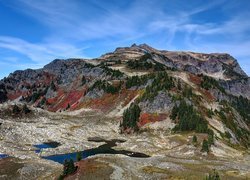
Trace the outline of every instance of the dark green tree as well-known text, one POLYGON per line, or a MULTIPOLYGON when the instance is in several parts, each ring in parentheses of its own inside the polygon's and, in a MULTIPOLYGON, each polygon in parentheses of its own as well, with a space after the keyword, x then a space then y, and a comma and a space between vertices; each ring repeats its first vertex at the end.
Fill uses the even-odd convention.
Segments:
POLYGON ((218 172, 214 169, 212 173, 208 173, 210 174, 207 176, 206 175, 206 180, 220 180, 220 177, 218 172))
POLYGON ((179 123, 175 126, 174 130, 179 131, 191 131, 195 130, 198 133, 206 133, 208 132, 208 128, 207 121, 204 120, 198 112, 194 109, 193 105, 189 105, 185 102, 187 101, 182 100, 181 102, 180 100, 179 106, 175 105, 172 110, 170 117, 173 120, 177 121, 179 123))
POLYGON ((184 90, 183 91, 183 96, 187 98, 191 98, 193 95, 192 88, 190 87, 185 86, 184 90))
POLYGON ((20 108, 15 104, 13 107, 12 111, 14 114, 18 114, 20 112, 20 108))
POLYGON ((214 132, 210 129, 209 128, 208 135, 208 145, 210 146, 214 144, 214 132))
POLYGON ((192 141, 195 145, 197 142, 197 136, 195 134, 192 139, 192 141))
POLYGON ((22 110, 25 114, 27 114, 31 112, 31 110, 26 106, 28 105, 24 104, 22 110))
POLYGON ((212 117, 214 114, 212 109, 208 109, 207 111, 207 115, 209 118, 213 118, 212 117))
POLYGON ((222 93, 225 93, 225 89, 219 85, 219 82, 213 78, 203 75, 201 75, 202 78, 201 87, 207 90, 211 89, 215 89, 215 88, 219 89, 222 93))
POLYGON ((227 131, 225 131, 225 136, 228 140, 229 139, 232 137, 230 133, 227 131))
POLYGON ((178 90, 180 91, 182 89, 180 79, 178 79, 177 86, 178 90))
POLYGON ((67 110, 71 107, 69 103, 68 102, 66 109, 67 110))
POLYGON ((72 159, 68 160, 67 159, 64 161, 63 176, 67 176, 66 175, 74 173, 76 170, 76 166, 75 168, 74 161, 72 159))
POLYGON ((209 148, 208 141, 205 139, 204 139, 202 144, 202 148, 201 151, 203 152, 207 152, 208 153, 209 152, 209 148))
POLYGON ((244 96, 240 96, 238 97, 234 97, 234 99, 232 103, 233 107, 235 107, 240 114, 247 123, 250 123, 250 100, 246 98, 242 97, 244 96))
POLYGON ((35 92, 33 93, 31 98, 32 102, 36 102, 37 100, 40 96, 41 95, 37 92, 35 92))
POLYGON ((131 128, 135 130, 136 132, 138 129, 137 123, 139 120, 141 110, 139 106, 138 105, 133 103, 129 108, 124 111, 123 116, 123 120, 121 124, 121 127, 125 128, 123 129, 130 128, 131 128))
POLYGON ((50 86, 51 90, 56 91, 56 87, 53 80, 52 82, 51 80, 51 82, 50 86))
POLYGON ((82 85, 85 85, 87 81, 85 77, 86 76, 82 76, 82 85))
POLYGON ((77 152, 76 157, 77 161, 83 160, 82 159, 82 152, 77 152))
POLYGON ((46 98, 44 96, 40 102, 41 107, 42 106, 45 105, 46 101, 46 98))
POLYGON ((69 161, 68 172, 70 174, 74 173, 76 170, 76 166, 75 168, 74 162, 71 158, 69 161))

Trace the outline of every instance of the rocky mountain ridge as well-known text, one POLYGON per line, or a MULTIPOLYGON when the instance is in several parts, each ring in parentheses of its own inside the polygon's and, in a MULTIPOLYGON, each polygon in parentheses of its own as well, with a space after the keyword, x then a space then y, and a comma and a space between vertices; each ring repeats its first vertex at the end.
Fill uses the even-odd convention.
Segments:
POLYGON ((250 117, 250 83, 249 78, 240 67, 236 59, 227 54, 216 53, 208 54, 189 52, 175 52, 155 49, 145 44, 139 45, 134 44, 130 47, 118 48, 113 52, 105 54, 98 58, 90 60, 84 59, 57 59, 37 70, 28 69, 23 71, 16 71, 0 81, 0 153, 14 157, 7 159, 1 172, 10 177, 40 178, 59 177, 62 171, 62 165, 42 158, 52 155, 70 154, 100 146, 99 142, 89 142, 88 138, 112 140, 119 138, 122 143, 116 144, 119 151, 132 152, 139 152, 149 155, 149 159, 125 157, 121 155, 101 155, 90 157, 77 163, 80 167, 74 175, 68 177, 86 177, 99 173, 102 180, 105 169, 109 169, 108 177, 115 179, 154 179, 185 178, 189 176, 194 179, 202 179, 206 173, 216 168, 223 179, 243 179, 249 177, 250 117), (44 149, 38 155, 35 150, 34 145, 57 141, 60 147, 44 149), (89 169, 81 165, 88 162, 96 166, 102 162, 103 171, 89 169), (14 170, 12 164, 16 165, 18 169, 14 170), (92 161, 94 158, 101 161, 92 161))
MULTIPOLYGON (((48 85, 52 80, 57 81, 59 86, 71 87, 72 83, 78 81, 81 76, 88 76, 90 81, 94 79, 105 79, 107 75, 107 71, 118 68, 123 74, 124 72, 123 78, 129 75, 126 71, 122 72, 123 66, 119 67, 119 64, 125 64, 129 61, 140 61, 137 66, 143 66, 145 62, 155 64, 155 63, 159 64, 164 68, 186 72, 198 75, 199 74, 203 74, 214 78, 220 81, 220 84, 230 93, 237 96, 241 95, 249 99, 250 97, 250 79, 240 67, 236 59, 228 54, 213 53, 209 54, 188 52, 178 52, 161 50, 157 50, 145 44, 139 45, 131 45, 131 47, 117 48, 114 52, 105 54, 98 58, 93 60, 79 59, 74 59, 62 60, 56 59, 41 69, 35 70, 16 71, 0 81, 0 102, 3 102, 9 99, 12 100, 26 93, 25 89, 21 89, 25 83, 31 85, 39 83, 40 80, 43 85, 48 85), (145 59, 140 59, 142 57, 145 59)), ((132 71, 141 70, 137 67, 137 69, 133 68, 132 71)))
MULTIPOLYGON (((235 73, 235 76, 239 76, 247 78, 248 77, 244 71, 240 67, 236 59, 228 54, 224 53, 210 53, 212 54, 200 53, 189 52, 179 51, 173 51, 157 50, 145 44, 138 45, 138 46, 134 44, 130 47, 121 48, 117 48, 113 53, 108 53, 100 57, 100 59, 111 60, 133 60, 147 53, 151 54, 153 59, 158 62, 161 63, 170 68, 175 68, 179 70, 189 71, 189 72, 198 74, 203 73, 212 76, 216 76, 216 73, 222 73, 224 71, 231 71, 231 73, 235 73)), ((222 76, 217 78, 226 78, 222 76)))
POLYGON ((84 108, 89 108, 101 111, 110 116, 121 116, 130 105, 134 103, 139 105, 141 111, 140 120, 135 123, 142 127, 146 124, 151 122, 160 121, 170 117, 173 107, 177 104, 184 101, 189 105, 194 106, 200 116, 209 121, 214 113, 215 119, 219 119, 224 122, 222 133, 231 132, 232 142, 236 143, 242 141, 243 144, 248 144, 248 134, 246 139, 241 137, 242 133, 249 132, 250 102, 250 79, 240 67, 236 59, 227 54, 214 53, 210 54, 187 52, 178 52, 161 50, 157 50, 145 44, 139 45, 134 44, 130 47, 118 48, 113 52, 105 54, 99 58, 91 60, 81 59, 73 59, 63 60, 57 59, 46 65, 42 69, 32 70, 16 71, 0 81, 0 102, 13 101, 26 103, 33 106, 56 112, 78 110, 84 108), (228 111, 232 112, 229 117, 228 111), (225 121, 230 118, 230 122, 225 121))

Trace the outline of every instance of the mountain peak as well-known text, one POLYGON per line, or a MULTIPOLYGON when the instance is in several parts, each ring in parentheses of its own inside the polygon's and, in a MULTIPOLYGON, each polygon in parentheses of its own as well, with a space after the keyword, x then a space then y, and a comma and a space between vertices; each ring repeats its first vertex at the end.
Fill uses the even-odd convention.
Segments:
POLYGON ((195 74, 205 74, 209 76, 215 77, 219 79, 235 79, 244 77, 244 78, 248 77, 238 64, 237 60, 230 55, 226 53, 199 53, 195 52, 175 51, 158 50, 144 43, 145 44, 133 44, 129 47, 119 47, 113 52, 108 53, 101 56, 100 59, 107 61, 120 61, 125 62, 131 60, 139 60, 143 55, 147 54, 151 55, 152 60, 170 68, 174 68, 183 71, 188 71, 195 74), (220 76, 217 75, 220 74, 220 76))
POLYGON ((145 43, 137 45, 136 43, 135 43, 131 45, 131 48, 134 48, 143 49, 150 52, 151 51, 156 51, 156 49, 155 49, 149 45, 145 43))

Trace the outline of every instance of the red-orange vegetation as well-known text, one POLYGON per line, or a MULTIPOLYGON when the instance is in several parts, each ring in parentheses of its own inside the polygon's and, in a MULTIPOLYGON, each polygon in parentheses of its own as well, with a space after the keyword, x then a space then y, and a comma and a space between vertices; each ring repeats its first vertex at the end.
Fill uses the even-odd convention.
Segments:
POLYGON ((95 99, 91 99, 87 101, 86 101, 82 104, 80 105, 83 107, 91 108, 96 109, 98 109, 104 112, 106 112, 110 110, 112 109, 110 108, 113 108, 116 103, 119 96, 118 94, 106 94, 104 95, 100 98, 95 99))
POLYGON ((121 94, 121 97, 122 95, 125 99, 125 100, 122 105, 123 107, 127 105, 138 93, 138 91, 136 90, 123 90, 121 94))
POLYGON ((111 110, 116 107, 116 106, 122 102, 123 102, 122 105, 123 107, 129 103, 138 93, 138 91, 134 90, 125 90, 125 89, 120 92, 121 93, 111 94, 104 94, 102 97, 94 99, 89 99, 79 103, 76 109, 85 108, 91 108, 101 110, 102 112, 106 112, 111 110))
POLYGON ((193 74, 189 74, 189 80, 193 83, 197 85, 200 85, 201 83, 201 77, 198 76, 193 74))
POLYGON ((12 93, 8 93, 7 95, 8 99, 13 100, 14 100, 23 95, 22 91, 18 90, 12 93))
POLYGON ((48 103, 52 105, 51 106, 49 109, 51 111, 56 111, 60 109, 66 109, 68 105, 73 105, 72 109, 76 109, 75 108, 81 98, 84 94, 86 90, 84 89, 82 90, 75 90, 68 92, 70 93, 66 93, 64 92, 59 90, 58 92, 58 96, 57 97, 48 99, 48 103))
POLYGON ((161 114, 153 113, 155 114, 149 113, 143 113, 140 115, 139 124, 138 122, 139 126, 143 126, 148 123, 154 122, 161 121, 167 118, 167 115, 165 114, 161 114))
POLYGON ((216 100, 216 98, 207 90, 199 88, 199 91, 202 95, 203 93, 203 97, 208 101, 211 102, 216 100))

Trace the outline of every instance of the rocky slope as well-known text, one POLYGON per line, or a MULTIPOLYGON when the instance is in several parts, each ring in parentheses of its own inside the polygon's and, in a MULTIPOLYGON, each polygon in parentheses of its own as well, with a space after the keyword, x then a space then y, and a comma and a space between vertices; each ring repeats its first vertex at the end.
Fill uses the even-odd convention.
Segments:
MULTIPOLYGON (((105 133, 105 138, 118 137, 128 138, 129 150, 135 150, 145 149, 145 153, 150 153, 158 161, 162 161, 161 156, 190 157, 195 158, 204 154, 200 152, 202 140, 208 140, 209 156, 228 158, 234 157, 235 152, 242 154, 249 154, 250 138, 250 79, 240 67, 236 59, 228 54, 216 53, 209 54, 189 52, 175 52, 155 49, 145 44, 139 45, 134 44, 130 47, 118 48, 113 52, 105 54, 98 58, 90 60, 80 59, 55 60, 38 70, 32 70, 16 71, 0 81, 0 118, 1 122, 0 129, 0 134, 6 141, 0 141, 7 152, 14 147, 7 142, 14 141, 13 137, 18 137, 21 142, 23 138, 30 144, 37 143, 39 139, 44 141, 53 139, 63 144, 63 149, 58 149, 60 153, 69 152, 68 145, 73 146, 75 141, 85 144, 87 139, 78 140, 79 135, 88 136, 81 128, 85 129, 89 134, 99 136, 105 133), (23 104, 27 104, 34 112, 41 111, 51 114, 40 121, 39 114, 26 114, 23 104), (192 135, 198 136, 198 143, 192 146, 192 135), (28 133, 22 134, 25 129, 31 122, 32 126, 28 133), (130 137, 118 133, 125 133, 140 132, 130 137), (53 116, 63 118, 62 123, 55 121, 53 116), (85 110, 93 112, 91 116, 84 116, 85 110), (137 142, 137 138, 146 140, 141 143, 137 142), (154 142, 145 141, 152 138, 154 142), (23 118, 29 118, 27 122, 23 118), (64 126, 70 128, 64 130, 64 126), (67 133, 71 134, 65 138, 67 133), (62 128, 58 129, 59 124, 62 128), (103 127, 106 131, 102 132, 103 127)), ((11 155, 19 157, 22 153, 16 148, 11 155)), ((143 171, 160 170, 147 165, 143 171)), ((114 162, 112 167, 118 168, 114 162)), ((146 177, 145 172, 140 175, 146 177)))
MULTIPOLYGON (((200 111, 209 107, 214 111, 219 111, 223 108, 213 108, 214 104, 226 101, 226 103, 237 113, 232 116, 237 117, 235 121, 247 122, 243 127, 249 127, 249 116, 250 80, 233 57, 228 54, 216 53, 209 54, 189 52, 178 52, 161 50, 157 50, 145 44, 139 45, 134 44, 130 47, 118 48, 113 52, 105 54, 99 58, 91 60, 79 59, 72 59, 62 60, 56 59, 41 69, 35 70, 28 69, 23 71, 16 71, 0 81, 0 102, 13 101, 19 101, 31 105, 52 111, 69 111, 84 108, 99 109, 107 114, 116 115, 121 115, 131 100, 137 96, 136 101, 142 110, 142 113, 149 114, 158 113, 156 120, 168 116, 177 100, 172 100, 177 96, 188 99, 200 111), (187 88, 191 88, 194 97, 188 98, 183 93, 187 88), (171 81, 171 87, 165 87, 164 81, 171 81), (202 102, 198 102, 198 97, 202 97, 202 102)), ((142 120, 142 126, 147 121, 142 120)), ((206 116, 203 111, 201 116, 206 116)))

